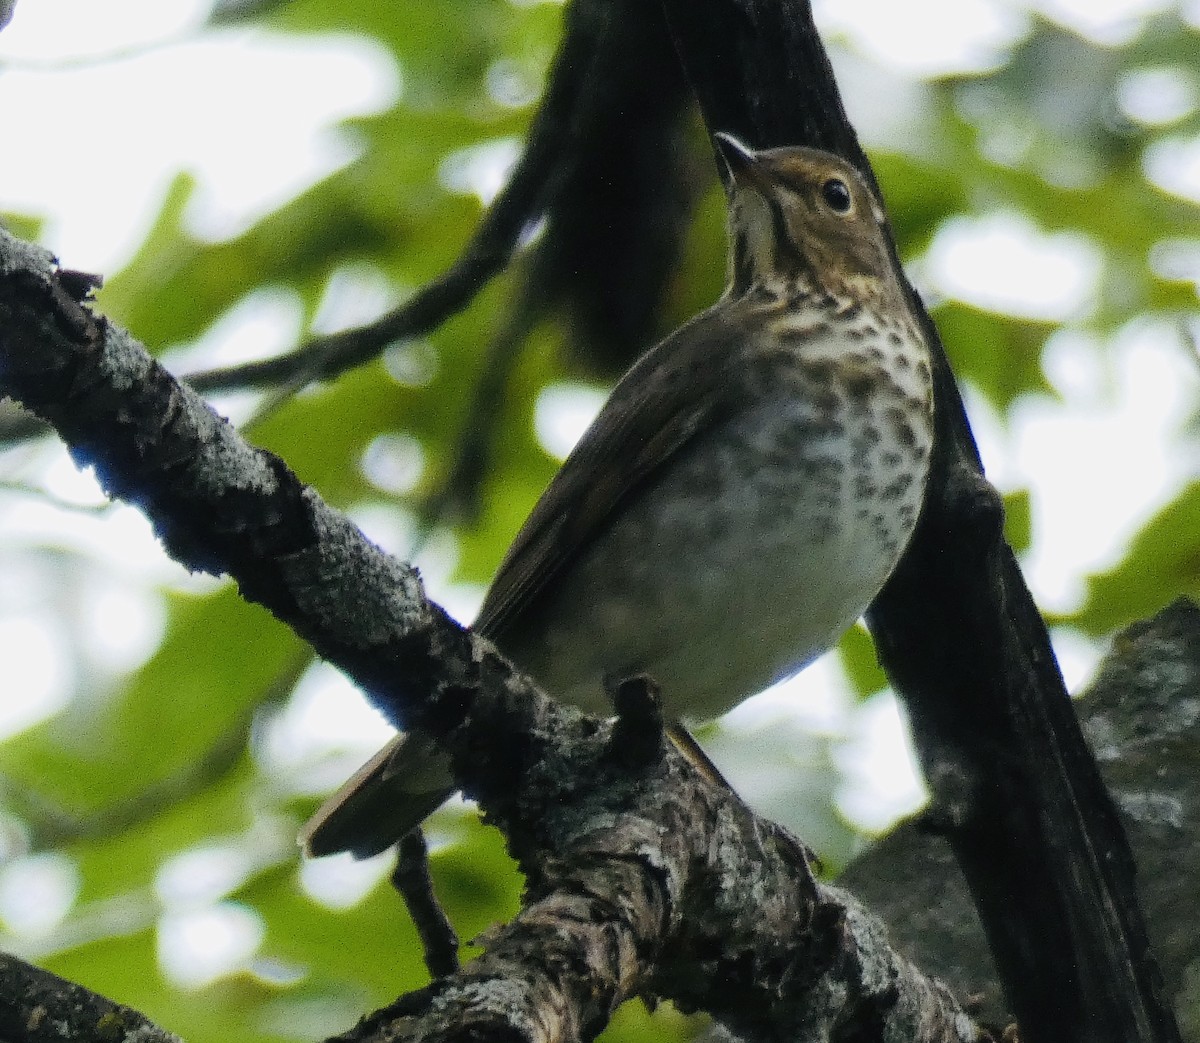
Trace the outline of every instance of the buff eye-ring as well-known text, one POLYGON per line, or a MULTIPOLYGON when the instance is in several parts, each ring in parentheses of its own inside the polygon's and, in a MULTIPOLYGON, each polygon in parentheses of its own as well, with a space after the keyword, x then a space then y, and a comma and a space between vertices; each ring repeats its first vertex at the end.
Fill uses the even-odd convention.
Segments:
POLYGON ((845 214, 850 211, 852 204, 851 192, 845 182, 839 178, 829 178, 822 186, 822 196, 827 205, 836 213, 845 214))

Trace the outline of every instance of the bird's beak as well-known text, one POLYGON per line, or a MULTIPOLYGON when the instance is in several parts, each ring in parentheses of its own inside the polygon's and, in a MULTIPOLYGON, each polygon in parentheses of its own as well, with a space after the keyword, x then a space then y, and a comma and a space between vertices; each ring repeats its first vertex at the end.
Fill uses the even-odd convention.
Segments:
POLYGON ((727 188, 731 188, 734 184, 756 184, 761 182, 763 176, 760 166, 760 161, 756 152, 728 133, 718 132, 713 135, 714 146, 724 170, 727 188))

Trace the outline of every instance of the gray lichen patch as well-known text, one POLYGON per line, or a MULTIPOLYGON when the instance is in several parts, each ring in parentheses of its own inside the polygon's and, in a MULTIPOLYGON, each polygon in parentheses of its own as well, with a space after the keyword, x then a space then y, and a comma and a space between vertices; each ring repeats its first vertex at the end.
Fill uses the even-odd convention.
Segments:
POLYGON ((56 264, 56 259, 52 253, 41 246, 19 239, 0 227, 0 277, 19 271, 31 271, 49 275, 56 264))
POLYGON ((302 612, 311 619, 321 620, 323 631, 350 647, 366 649, 411 632, 425 623, 427 606, 422 583, 415 569, 368 541, 357 527, 344 516, 331 509, 312 489, 305 489, 304 494, 316 536, 314 544, 281 560, 279 565, 302 612))

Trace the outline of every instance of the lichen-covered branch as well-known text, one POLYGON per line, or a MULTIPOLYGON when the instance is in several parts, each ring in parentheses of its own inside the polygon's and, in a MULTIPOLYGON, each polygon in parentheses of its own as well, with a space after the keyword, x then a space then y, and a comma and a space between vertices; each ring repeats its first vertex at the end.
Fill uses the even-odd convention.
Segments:
POLYGON ((138 1012, 8 955, 0 953, 0 1038, 7 1043, 86 1043, 181 1043, 178 1037, 156 1026, 138 1012))

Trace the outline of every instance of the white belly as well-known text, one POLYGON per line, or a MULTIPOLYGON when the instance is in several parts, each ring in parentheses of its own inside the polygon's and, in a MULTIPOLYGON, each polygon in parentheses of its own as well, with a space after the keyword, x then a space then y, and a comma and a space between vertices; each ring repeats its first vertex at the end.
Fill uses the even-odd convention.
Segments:
POLYGON ((888 435, 890 399, 881 398, 848 413, 855 419, 834 430, 814 427, 814 410, 803 401, 769 401, 680 455, 637 501, 627 505, 610 527, 556 585, 537 631, 503 643, 503 648, 555 696, 597 712, 608 712, 601 678, 647 673, 660 685, 667 716, 697 721, 714 717, 820 656, 858 618, 891 572, 911 534, 920 505, 929 450, 928 426, 919 424, 914 444, 900 447, 888 435))

